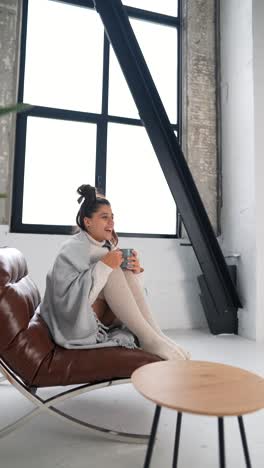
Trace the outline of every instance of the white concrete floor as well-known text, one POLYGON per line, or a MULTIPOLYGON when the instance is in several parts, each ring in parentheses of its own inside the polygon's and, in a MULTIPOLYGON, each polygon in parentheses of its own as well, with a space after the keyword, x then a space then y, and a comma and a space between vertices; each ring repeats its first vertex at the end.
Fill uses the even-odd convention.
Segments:
MULTIPOLYGON (((125 468, 143 467, 146 446, 109 441, 89 434, 84 430, 76 428, 49 415, 38 415, 24 426, 0 441, 0 463, 2 468, 125 468)), ((149 432, 155 407, 152 403, 144 399, 129 384, 102 390, 76 398, 70 402, 64 403, 60 406, 75 416, 86 417, 89 422, 115 429, 130 432, 149 432)), ((166 333, 191 351, 193 359, 214 361, 238 366, 257 373, 264 376, 264 346, 234 335, 211 336, 207 330, 171 331, 166 333)), ((217 418, 191 415, 183 415, 182 429, 178 468, 209 468, 218 467, 217 426, 217 418)), ((152 460, 151 468, 162 468, 171 467, 176 415, 174 411, 162 409, 157 440, 152 460)), ((264 410, 245 416, 244 420, 253 468, 260 468, 264 467, 264 410)), ((32 407, 20 394, 7 383, 1 383, 0 387, 1 403, 1 427, 13 421, 16 415, 22 415, 32 407)), ((225 418, 225 425, 227 468, 237 468, 245 466, 236 418, 225 418)), ((51 390, 43 390, 47 396, 51 390)))

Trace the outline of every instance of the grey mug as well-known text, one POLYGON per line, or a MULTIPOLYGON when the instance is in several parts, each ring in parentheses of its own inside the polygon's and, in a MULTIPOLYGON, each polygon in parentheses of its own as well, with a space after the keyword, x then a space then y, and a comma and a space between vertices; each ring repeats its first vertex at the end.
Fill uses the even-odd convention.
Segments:
POLYGON ((127 269, 128 264, 127 259, 127 258, 132 256, 133 254, 133 248, 124 248, 119 250, 122 251, 123 255, 123 261, 121 265, 119 266, 123 269, 127 269))

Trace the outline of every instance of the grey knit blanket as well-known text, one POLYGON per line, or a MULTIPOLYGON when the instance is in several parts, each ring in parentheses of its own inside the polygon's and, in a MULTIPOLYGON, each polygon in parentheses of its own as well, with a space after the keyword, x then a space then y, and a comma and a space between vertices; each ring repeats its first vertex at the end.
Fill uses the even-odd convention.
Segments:
POLYGON ((134 335, 125 327, 110 329, 106 327, 100 322, 89 303, 88 298, 99 276, 101 283, 103 277, 105 282, 112 270, 101 262, 91 263, 91 256, 92 246, 85 232, 81 232, 73 236, 63 244, 52 268, 47 275, 45 295, 39 307, 38 312, 47 324, 54 341, 59 345, 65 348, 96 348, 118 346, 132 348, 136 347, 134 335))

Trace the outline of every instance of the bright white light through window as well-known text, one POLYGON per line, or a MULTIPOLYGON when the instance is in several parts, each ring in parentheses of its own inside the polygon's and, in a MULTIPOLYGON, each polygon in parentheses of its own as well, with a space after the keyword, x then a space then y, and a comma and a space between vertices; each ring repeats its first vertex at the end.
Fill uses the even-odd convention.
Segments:
POLYGON ((158 13, 174 16, 176 16, 178 11, 178 2, 175 0, 156 0, 152 1, 148 0, 124 0, 121 2, 125 5, 145 10, 149 10, 158 13))
POLYGON ((109 124, 108 129, 107 164, 107 178, 106 195, 110 202, 115 216, 115 229, 119 232, 137 233, 166 234, 176 235, 176 206, 154 151, 144 128, 129 125, 109 124))
POLYGON ((94 185, 95 179, 96 133, 96 125, 69 121, 29 117, 27 124, 27 130, 24 187, 23 212, 22 222, 28 224, 75 225, 75 219, 79 206, 77 202, 78 195, 75 190, 82 184, 87 183, 94 185))
MULTIPOLYGON (((135 20, 131 20, 131 24, 157 89, 169 118, 172 123, 177 123, 177 30, 171 27, 135 20)), ((133 118, 139 118, 138 112, 132 96, 118 62, 111 47, 110 56, 109 98, 109 114, 133 118)))
POLYGON ((110 47, 110 62, 109 85, 109 102, 108 111, 110 115, 114 115, 131 118, 139 119, 138 111, 123 74, 112 47, 110 47))
MULTIPOLYGON (((67 112, 71 110, 99 114, 92 119, 101 122, 104 28, 100 18, 95 10, 53 0, 28 0, 28 13, 24 92, 23 101, 53 109, 65 109, 65 118, 74 118, 67 112)), ((44 117, 27 116, 25 164, 23 195, 22 223, 57 226, 74 225, 78 208, 76 188, 82 184, 95 185, 96 155, 100 166, 104 157, 104 139, 100 139, 103 126, 99 125, 97 138, 97 124, 57 119, 53 119, 53 111, 47 109, 44 117), (98 141, 103 145, 96 147, 98 141)), ((176 235, 176 206, 157 158, 144 127, 124 124, 108 123, 107 140, 106 195, 112 205, 115 215, 117 231, 127 233, 176 235)), ((153 79, 171 123, 177 125, 177 28, 148 21, 129 18, 153 79)), ((116 57, 110 44, 108 114, 120 117, 140 119, 139 114, 116 57)), ((176 17, 178 8, 176 0, 124 0, 122 4, 176 17)))
POLYGON ((24 97, 24 101, 36 105, 69 109, 90 112, 101 112, 102 76, 103 52, 103 27, 98 14, 93 10, 65 4, 61 2, 46 0, 29 0, 26 59, 24 97))

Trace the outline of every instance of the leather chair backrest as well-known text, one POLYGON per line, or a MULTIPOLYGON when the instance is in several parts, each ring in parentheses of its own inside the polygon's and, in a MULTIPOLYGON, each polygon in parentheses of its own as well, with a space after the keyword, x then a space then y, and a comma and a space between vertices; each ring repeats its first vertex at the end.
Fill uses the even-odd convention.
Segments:
POLYGON ((31 385, 42 363, 49 354, 55 348, 55 344, 51 339, 48 329, 44 322, 35 318, 34 314, 40 302, 40 295, 37 287, 28 274, 28 270, 25 258, 21 252, 14 248, 5 247, 0 249, 0 356, 9 367, 27 384, 31 385))
POLYGON ((37 307, 40 301, 40 294, 35 284, 28 275, 27 265, 24 257, 21 252, 14 248, 5 247, 0 249, 0 319, 1 323, 0 332, 0 354, 2 354, 18 337, 23 331, 27 329, 30 320, 34 314, 37 307))

